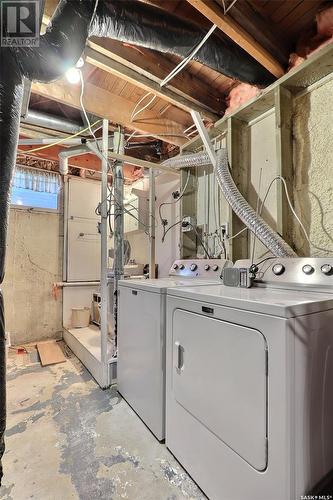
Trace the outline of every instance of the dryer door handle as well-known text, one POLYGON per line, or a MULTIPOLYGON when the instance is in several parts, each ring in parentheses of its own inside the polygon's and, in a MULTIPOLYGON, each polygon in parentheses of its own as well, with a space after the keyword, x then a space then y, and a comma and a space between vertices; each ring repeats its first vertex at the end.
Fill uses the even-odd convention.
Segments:
POLYGON ((179 373, 183 368, 184 366, 184 349, 182 345, 177 341, 176 340, 175 345, 177 349, 177 361, 176 368, 179 373))

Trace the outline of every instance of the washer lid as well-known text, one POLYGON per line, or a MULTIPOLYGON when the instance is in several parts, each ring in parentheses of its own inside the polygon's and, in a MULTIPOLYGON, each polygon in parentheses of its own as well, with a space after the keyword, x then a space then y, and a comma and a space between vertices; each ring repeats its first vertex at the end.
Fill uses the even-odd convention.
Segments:
POLYGON ((147 279, 137 279, 119 280, 119 286, 121 286, 146 291, 158 293, 162 293, 166 294, 168 288, 172 289, 174 288, 187 287, 191 286, 192 287, 207 285, 211 285, 216 284, 216 280, 212 281, 206 279, 192 278, 194 277, 189 278, 165 277, 167 278, 147 279))
POLYGON ((175 289, 168 290, 168 295, 205 302, 211 304, 229 307, 287 318, 333 309, 333 294, 326 293, 308 292, 301 290, 289 290, 259 287, 245 288, 229 287, 222 285, 210 285, 203 288, 187 287, 183 287, 179 290, 175 289))

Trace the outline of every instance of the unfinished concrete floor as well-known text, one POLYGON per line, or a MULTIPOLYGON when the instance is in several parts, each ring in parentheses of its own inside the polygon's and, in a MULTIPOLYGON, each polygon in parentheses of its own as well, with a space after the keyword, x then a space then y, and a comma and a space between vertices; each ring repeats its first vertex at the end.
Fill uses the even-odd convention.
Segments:
POLYGON ((114 388, 102 391, 82 365, 73 354, 65 363, 42 368, 33 351, 31 355, 18 355, 11 350, 8 361, 8 417, 3 485, 0 489, 0 498, 4 500, 24 500, 32 498, 37 500, 96 499, 162 500, 201 499, 205 497, 164 446, 159 443, 114 388))

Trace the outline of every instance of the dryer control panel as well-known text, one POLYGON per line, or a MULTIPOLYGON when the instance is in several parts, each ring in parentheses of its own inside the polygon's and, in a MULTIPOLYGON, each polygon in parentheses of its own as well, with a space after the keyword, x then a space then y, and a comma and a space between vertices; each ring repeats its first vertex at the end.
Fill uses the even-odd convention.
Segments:
POLYGON ((240 268, 245 267, 255 266, 256 270, 255 275, 255 283, 268 286, 287 288, 311 288, 311 290, 318 290, 327 289, 331 288, 333 293, 333 258, 329 257, 313 257, 286 258, 270 257, 257 262, 252 263, 249 259, 237 261, 234 267, 240 268))
POLYGON ((220 281, 220 277, 222 270, 226 267, 233 267, 233 262, 223 259, 179 259, 174 262, 169 272, 169 276, 177 276, 185 278, 195 278, 199 277, 202 279, 206 279, 220 281))

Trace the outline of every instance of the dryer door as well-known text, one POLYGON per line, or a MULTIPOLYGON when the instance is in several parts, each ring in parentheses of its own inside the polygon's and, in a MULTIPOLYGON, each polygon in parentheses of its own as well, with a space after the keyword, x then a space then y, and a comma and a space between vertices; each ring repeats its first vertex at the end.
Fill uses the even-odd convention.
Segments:
POLYGON ((173 365, 172 388, 175 399, 187 411, 243 459, 259 471, 265 470, 267 462, 267 354, 265 337, 258 330, 181 310, 175 310, 173 320, 173 365))

